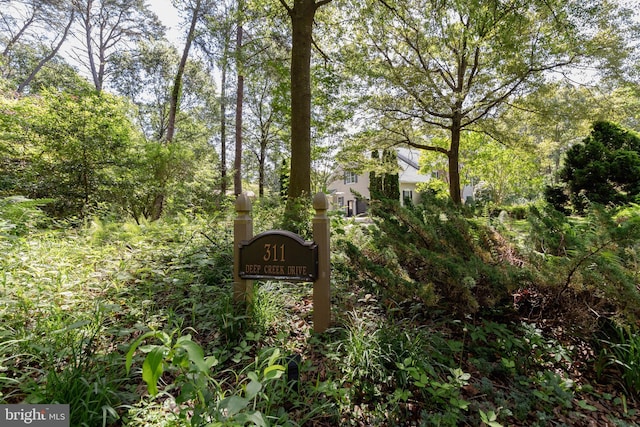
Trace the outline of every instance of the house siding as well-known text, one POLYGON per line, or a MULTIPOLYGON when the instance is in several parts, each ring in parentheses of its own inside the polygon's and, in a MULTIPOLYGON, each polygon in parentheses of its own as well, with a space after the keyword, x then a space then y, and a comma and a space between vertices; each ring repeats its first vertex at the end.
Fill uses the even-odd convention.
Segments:
MULTIPOLYGON (((333 209, 344 211, 345 215, 350 216, 355 216, 366 212, 370 194, 369 187, 370 181, 368 172, 358 175, 356 183, 346 184, 345 174, 341 171, 334 181, 329 184, 328 189, 332 198, 333 209), (363 198, 359 200, 354 193, 358 194, 363 198)), ((415 150, 411 150, 404 148, 398 148, 398 163, 400 167, 399 175, 400 193, 400 201, 403 205, 405 201, 404 195, 410 194, 411 202, 415 204, 420 201, 420 195, 416 188, 418 183, 427 182, 430 178, 430 176, 420 174, 418 165, 419 153, 415 150)))
POLYGON ((343 210, 346 216, 354 216, 366 212, 367 206, 366 201, 370 200, 369 183, 369 174, 361 174, 357 176, 357 182, 346 184, 343 173, 341 173, 339 178, 332 182, 328 187, 332 197, 333 208, 339 210, 343 210), (364 200, 359 203, 354 192, 360 194, 364 200))

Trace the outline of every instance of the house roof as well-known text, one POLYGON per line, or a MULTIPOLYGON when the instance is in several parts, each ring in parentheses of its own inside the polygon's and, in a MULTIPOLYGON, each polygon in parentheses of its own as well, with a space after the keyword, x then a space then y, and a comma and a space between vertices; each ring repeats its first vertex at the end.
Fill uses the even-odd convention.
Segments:
POLYGON ((401 182, 412 183, 427 182, 430 178, 429 176, 421 173, 419 163, 420 151, 416 149, 404 148, 397 148, 397 156, 399 165, 402 170, 399 177, 401 182))

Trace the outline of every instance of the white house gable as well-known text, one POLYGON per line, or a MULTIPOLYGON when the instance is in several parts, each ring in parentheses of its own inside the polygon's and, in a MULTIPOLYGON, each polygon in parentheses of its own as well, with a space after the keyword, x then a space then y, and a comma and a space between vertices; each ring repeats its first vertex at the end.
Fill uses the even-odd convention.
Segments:
MULTIPOLYGON (((343 171, 337 174, 338 178, 328 185, 328 189, 333 200, 333 205, 335 209, 342 209, 347 216, 354 216, 366 212, 368 202, 370 198, 369 183, 370 183, 368 170, 361 174, 356 174, 352 172, 343 171), (358 199, 357 195, 361 195, 361 199, 358 199)), ((419 195, 416 189, 417 183, 426 182, 430 179, 430 176, 419 173, 419 151, 406 148, 397 148, 397 154, 399 169, 399 178, 401 203, 408 199, 415 203, 419 202, 419 195)))

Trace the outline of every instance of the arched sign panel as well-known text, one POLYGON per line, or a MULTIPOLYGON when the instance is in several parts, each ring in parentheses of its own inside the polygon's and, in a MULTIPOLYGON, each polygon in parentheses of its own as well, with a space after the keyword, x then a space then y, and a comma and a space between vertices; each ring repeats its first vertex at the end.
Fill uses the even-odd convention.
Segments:
POLYGON ((318 278, 318 248, 314 242, 306 242, 297 234, 282 230, 272 230, 257 235, 248 241, 242 241, 239 245, 239 277, 244 280, 252 279, 281 280, 313 282, 318 278))

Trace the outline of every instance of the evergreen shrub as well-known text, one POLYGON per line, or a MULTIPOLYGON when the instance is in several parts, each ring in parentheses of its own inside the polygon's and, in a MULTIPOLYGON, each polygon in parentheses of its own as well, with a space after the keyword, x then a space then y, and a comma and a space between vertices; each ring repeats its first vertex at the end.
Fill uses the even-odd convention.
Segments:
POLYGON ((414 207, 402 207, 395 201, 386 200, 373 202, 370 209, 377 225, 369 230, 371 238, 364 244, 342 241, 343 246, 353 265, 353 278, 364 283, 387 298, 398 300, 418 298, 428 305, 438 305, 460 314, 477 312, 481 307, 492 307, 505 299, 520 273, 504 259, 506 241, 494 230, 464 218, 456 208, 446 201, 439 200, 434 197, 425 197, 422 204, 414 207))

